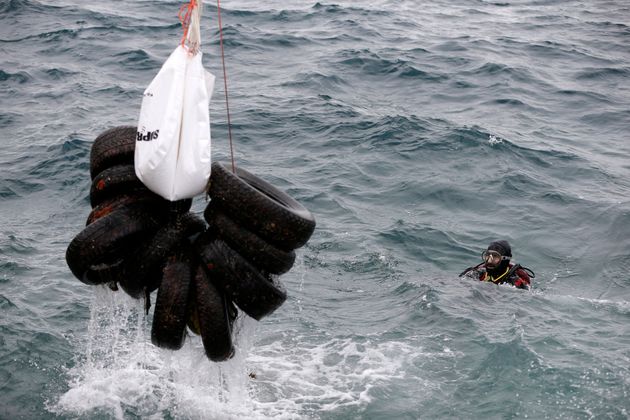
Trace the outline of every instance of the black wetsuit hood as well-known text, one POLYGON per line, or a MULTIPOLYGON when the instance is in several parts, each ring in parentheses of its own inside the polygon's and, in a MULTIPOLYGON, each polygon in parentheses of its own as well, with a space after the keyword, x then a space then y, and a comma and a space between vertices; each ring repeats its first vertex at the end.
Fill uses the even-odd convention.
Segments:
MULTIPOLYGON (((512 257, 511 248, 510 244, 505 240, 492 241, 486 250, 498 251, 502 256, 512 257)), ((493 277, 497 277, 506 272, 510 263, 510 259, 505 259, 507 260, 502 260, 498 266, 494 268, 489 267, 484 265, 489 275, 493 277)))

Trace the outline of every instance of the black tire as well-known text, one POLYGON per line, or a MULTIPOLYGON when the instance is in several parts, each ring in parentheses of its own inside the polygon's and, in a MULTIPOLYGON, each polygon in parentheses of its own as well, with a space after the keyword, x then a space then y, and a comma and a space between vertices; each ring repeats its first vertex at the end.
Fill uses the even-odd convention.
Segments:
POLYGON ((94 208, 120 195, 147 196, 157 199, 154 211, 167 212, 177 215, 189 211, 192 205, 192 199, 184 199, 172 202, 149 190, 140 180, 135 173, 135 169, 133 165, 118 165, 106 169, 97 175, 92 182, 90 193, 90 202, 93 208, 94 208))
POLYGON ((193 322, 198 328, 198 332, 201 336, 206 356, 213 361, 223 361, 231 358, 234 354, 234 348, 232 342, 232 325, 236 314, 230 314, 230 309, 231 303, 228 302, 223 293, 220 292, 209 279, 203 265, 198 265, 193 278, 193 291, 194 297, 193 322))
POLYGON ((90 155, 90 170, 91 178, 94 179, 99 173, 108 168, 115 165, 128 164, 133 164, 137 132, 137 128, 133 126, 120 126, 106 130, 97 137, 93 143, 90 155))
POLYGON ((134 165, 118 165, 110 167, 102 171, 93 179, 90 191, 90 203, 93 209, 106 200, 118 195, 127 194, 134 195, 152 193, 140 180, 136 175, 134 165))
MULTIPOLYGON (((122 270, 125 263, 125 256, 123 255, 117 259, 110 262, 103 262, 97 265, 91 266, 85 275, 86 283, 93 284, 103 284, 108 283, 115 286, 115 290, 117 290, 117 279, 121 277, 122 270)), ((139 244, 141 240, 140 238, 136 238, 132 242, 127 244, 126 248, 130 250, 134 247, 133 244, 139 244)))
POLYGON ((187 321, 187 325, 190 331, 194 334, 199 336, 201 334, 200 330, 198 313, 196 308, 196 304, 194 294, 194 287, 189 294, 189 307, 188 305, 189 312, 187 321))
POLYGON ((184 342, 188 309, 189 294, 192 277, 192 264, 190 255, 186 252, 181 252, 169 258, 163 272, 162 282, 157 294, 151 332, 151 342, 158 347, 174 350, 180 349, 184 342))
POLYGON ((100 218, 105 216, 117 209, 124 206, 142 201, 153 201, 151 202, 159 206, 159 197, 150 192, 146 193, 140 192, 134 195, 127 194, 111 197, 92 209, 86 221, 86 226, 92 223, 100 218))
POLYGON ((296 255, 294 251, 285 251, 276 247, 245 228, 238 225, 215 205, 213 203, 209 203, 204 213, 204 215, 209 224, 209 229, 211 229, 233 249, 259 269, 271 274, 282 274, 290 270, 295 261, 296 255))
POLYGON ((242 310, 251 317, 258 320, 270 314, 283 304, 287 297, 286 292, 277 281, 267 277, 227 245, 223 240, 213 238, 208 232, 200 235, 195 242, 195 247, 200 258, 206 269, 211 280, 242 310))
POLYGON ((307 242, 315 228, 315 220, 312 214, 303 206, 287 194, 242 168, 236 168, 236 173, 232 173, 225 165, 216 161, 212 166, 211 176, 207 191, 212 200, 216 200, 220 206, 235 220, 246 226, 253 232, 280 248, 288 251, 302 246, 307 242))
POLYGON ((162 270, 169 256, 178 249, 190 245, 187 238, 206 229, 204 220, 192 213, 185 213, 168 222, 157 230, 153 236, 149 239, 125 262, 124 273, 118 280, 123 290, 132 297, 137 299, 143 297, 146 291, 151 292, 158 288, 162 279, 162 270))
POLYGON ((87 284, 98 284, 110 281, 102 276, 120 265, 121 260, 146 237, 154 232, 161 221, 159 217, 149 213, 145 203, 141 202, 122 207, 99 219, 85 228, 70 242, 66 252, 66 261, 71 271, 78 279, 87 284))

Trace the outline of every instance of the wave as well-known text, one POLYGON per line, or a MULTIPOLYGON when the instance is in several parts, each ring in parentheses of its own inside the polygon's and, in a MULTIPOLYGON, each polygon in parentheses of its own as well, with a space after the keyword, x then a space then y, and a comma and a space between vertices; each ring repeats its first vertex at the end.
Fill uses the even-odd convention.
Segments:
POLYGON ((427 72, 414 67, 411 61, 398 58, 394 59, 383 58, 378 54, 366 49, 362 50, 352 50, 341 50, 335 54, 339 57, 336 64, 340 69, 351 68, 369 76, 386 75, 402 78, 413 78, 428 82, 442 82, 448 79, 448 75, 427 72))
POLYGON ((580 71, 576 74, 576 80, 602 80, 611 81, 615 79, 627 80, 628 76, 630 76, 630 68, 616 68, 607 67, 603 68, 594 68, 584 69, 580 71))
POLYGON ((7 0, 0 4, 0 13, 3 13, 17 15, 33 13, 50 13, 60 9, 60 7, 53 6, 42 4, 41 2, 33 0, 7 0))
POLYGON ((80 139, 72 137, 58 144, 47 147, 31 147, 27 153, 16 153, 6 157, 2 162, 13 169, 6 171, 0 179, 0 197, 13 199, 28 196, 35 192, 44 190, 55 184, 60 191, 68 188, 74 190, 78 188, 85 191, 79 191, 82 200, 86 193, 85 186, 89 178, 84 175, 89 173, 89 163, 87 158, 89 151, 89 143, 80 139))
POLYGON ((13 73, 5 72, 7 71, 0 70, 0 82, 13 82, 19 84, 23 84, 28 82, 33 79, 31 75, 25 71, 21 71, 13 73))

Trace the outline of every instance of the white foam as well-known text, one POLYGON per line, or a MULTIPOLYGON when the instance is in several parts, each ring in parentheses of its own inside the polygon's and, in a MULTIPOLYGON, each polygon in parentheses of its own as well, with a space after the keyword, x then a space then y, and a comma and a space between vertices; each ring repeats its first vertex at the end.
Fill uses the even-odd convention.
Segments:
POLYGON ((76 364, 68 373, 70 389, 48 408, 58 414, 88 415, 93 412, 100 412, 121 420, 130 412, 142 417, 162 418, 166 412, 175 417, 194 418, 251 418, 251 400, 248 396, 246 371, 243 357, 251 346, 252 331, 248 326, 249 318, 239 319, 237 325, 239 339, 236 343, 236 355, 231 361, 222 363, 210 363, 204 353, 199 337, 188 337, 183 348, 176 352, 156 348, 150 341, 150 325, 143 312, 143 302, 133 300, 120 292, 115 293, 103 288, 97 288, 91 306, 91 315, 86 340, 81 347, 76 364))
POLYGON ((302 344, 291 348, 282 342, 277 341, 265 347, 254 348, 248 360, 257 376, 255 390, 257 405, 262 406, 261 400, 269 404, 273 403, 274 411, 288 413, 296 410, 300 412, 307 411, 309 407, 316 407, 318 412, 335 410, 342 407, 359 406, 367 405, 371 400, 370 391, 373 387, 386 384, 395 378, 402 378, 405 374, 404 366, 411 354, 417 353, 417 349, 406 343, 394 342, 379 342, 367 340, 360 342, 350 338, 329 339, 321 344, 313 345, 308 343, 322 339, 309 340, 301 337, 302 344))
MULTIPOLYGON (((630 302, 626 301, 619 301, 607 299, 601 299, 578 297, 573 297, 577 300, 587 302, 591 304, 596 307, 603 307, 612 308, 622 314, 626 314, 630 313, 630 302)), ((574 296, 568 295, 570 297, 574 296)))
POLYGON ((492 135, 489 136, 489 141, 488 141, 491 146, 493 146, 497 144, 501 144, 503 143, 503 139, 499 137, 492 135))
MULTIPOLYGON (((85 343, 80 347, 75 366, 68 371, 68 391, 49 405, 49 411, 64 416, 89 416, 103 414, 119 419, 134 416, 146 418, 235 419, 316 417, 318 413, 344 408, 365 406, 372 401, 371 391, 375 387, 387 387, 390 381, 406 376, 406 368, 420 350, 409 342, 383 341, 381 337, 334 337, 318 332, 298 330, 273 331, 277 324, 257 322, 247 317, 239 317, 235 326, 236 356, 228 362, 214 363, 206 359, 199 336, 187 337, 184 347, 177 351, 161 350, 150 343, 150 321, 143 315, 143 303, 104 289, 97 289, 91 308, 91 317, 85 343), (256 334, 263 336, 256 341, 256 334)), ((453 357, 452 351, 445 347, 444 356, 453 357)))

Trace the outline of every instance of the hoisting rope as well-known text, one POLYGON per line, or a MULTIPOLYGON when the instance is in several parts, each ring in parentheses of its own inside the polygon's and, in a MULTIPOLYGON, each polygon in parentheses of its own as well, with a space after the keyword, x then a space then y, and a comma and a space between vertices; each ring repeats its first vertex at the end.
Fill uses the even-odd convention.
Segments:
POLYGON ((219 27, 221 56, 223 72, 224 86, 226 109, 227 114, 228 134, 229 139, 230 151, 232 170, 233 174, 236 171, 235 166, 234 154, 232 137, 231 124, 228 95, 227 76, 225 61, 224 48, 222 26, 221 13, 220 0, 217 0, 218 23, 219 27))
POLYGON ((182 5, 178 13, 178 17, 182 25, 183 29, 183 35, 181 41, 181 45, 185 46, 186 41, 188 34, 193 9, 197 6, 197 0, 192 0, 187 4, 182 5))
MULTIPOLYGON (((224 85, 225 100, 227 117, 228 132, 232 170, 233 174, 236 171, 235 167, 234 150, 232 137, 231 122, 228 94, 227 75, 225 60, 221 14, 220 0, 217 0, 217 9, 220 40, 220 46, 224 85)), ((189 31, 193 10, 197 7, 201 6, 197 0, 190 0, 190 2, 181 6, 179 11, 178 16, 183 28, 183 34, 181 42, 181 46, 185 46, 189 36, 189 31)), ((192 41, 192 47, 191 52, 195 54, 196 43, 192 41)))

